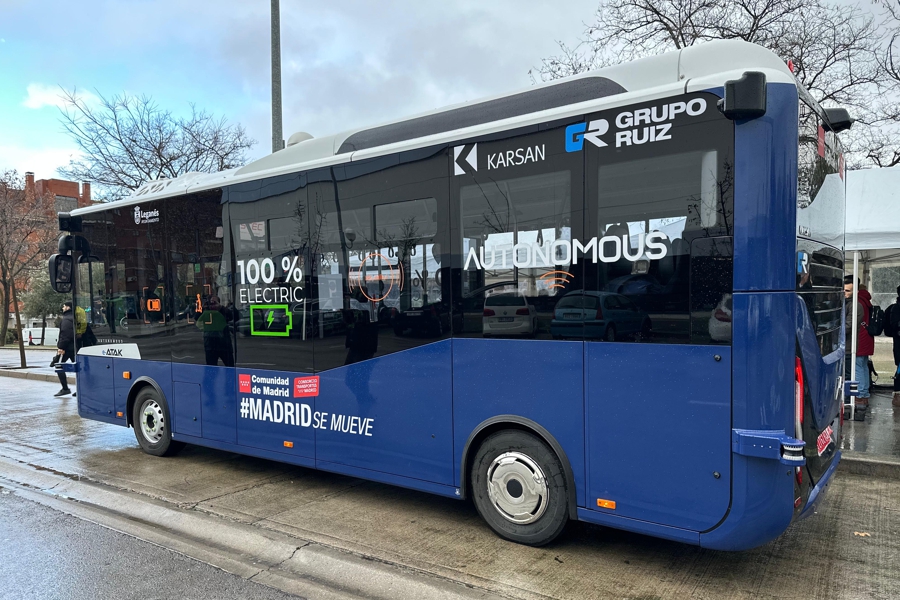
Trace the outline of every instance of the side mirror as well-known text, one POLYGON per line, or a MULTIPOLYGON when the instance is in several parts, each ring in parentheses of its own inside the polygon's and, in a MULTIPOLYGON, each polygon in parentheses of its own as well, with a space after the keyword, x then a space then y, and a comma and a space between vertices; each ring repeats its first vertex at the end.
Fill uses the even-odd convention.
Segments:
POLYGON ((843 108, 837 108, 833 107, 824 109, 826 120, 823 127, 827 130, 830 130, 836 133, 846 130, 849 130, 855 121, 855 119, 851 118, 847 110, 843 108))
POLYGON ((52 289, 59 293, 71 293, 73 288, 73 283, 72 279, 73 273, 73 258, 69 255, 65 255, 53 254, 49 260, 49 276, 52 289))
POLYGON ((766 111, 767 91, 765 73, 749 71, 744 73, 740 79, 727 81, 724 87, 724 98, 717 102, 719 110, 730 120, 754 119, 764 115, 766 111))

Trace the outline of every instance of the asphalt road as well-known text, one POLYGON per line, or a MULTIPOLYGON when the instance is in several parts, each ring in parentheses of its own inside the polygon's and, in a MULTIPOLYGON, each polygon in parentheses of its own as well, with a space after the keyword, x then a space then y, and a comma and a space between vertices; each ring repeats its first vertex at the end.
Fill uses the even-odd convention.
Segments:
POLYGON ((286 600, 298 597, 250 581, 174 552, 24 499, 0 486, 0 600, 145 600, 166 599, 217 600, 286 600))
POLYGON ((164 459, 143 455, 129 429, 79 419, 75 399, 54 400, 55 384, 0 378, 0 482, 74 512, 96 505, 122 522, 136 524, 134 534, 239 574, 310 598, 329 597, 327 593, 307 593, 290 583, 292 577, 340 587, 353 597, 398 598, 504 597, 530 599, 759 599, 900 599, 900 481, 839 473, 819 514, 792 526, 781 538, 765 546, 743 553, 722 553, 580 523, 571 523, 562 537, 545 548, 529 548, 509 543, 493 535, 470 504, 361 480, 192 446, 176 457, 164 459), (238 548, 238 553, 223 558, 217 549, 238 548))

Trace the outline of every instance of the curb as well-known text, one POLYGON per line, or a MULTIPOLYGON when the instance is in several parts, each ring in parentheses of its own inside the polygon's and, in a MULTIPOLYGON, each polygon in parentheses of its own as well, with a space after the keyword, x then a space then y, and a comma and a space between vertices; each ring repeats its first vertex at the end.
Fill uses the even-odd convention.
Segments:
MULTIPOLYGON (((250 524, 237 522, 105 485, 76 475, 45 470, 4 457, 0 461, 0 486, 13 490, 20 496, 57 510, 178 552, 249 580, 302 597, 329 600, 391 600, 398 598, 416 598, 442 600, 502 600, 510 596, 422 570, 330 546, 250 524)), ((517 597, 546 598, 513 587, 517 597)))
POLYGON ((888 457, 879 457, 877 458, 865 455, 861 453, 845 451, 838 466, 838 471, 846 473, 862 475, 875 478, 880 478, 900 480, 900 459, 888 457))
MULTIPOLYGON (((36 381, 53 382, 58 383, 59 380, 57 376, 43 373, 30 372, 26 370, 18 370, 0 369, 0 377, 6 377, 30 380, 36 381)), ((67 374, 67 381, 73 385, 76 381, 75 374, 67 374)))

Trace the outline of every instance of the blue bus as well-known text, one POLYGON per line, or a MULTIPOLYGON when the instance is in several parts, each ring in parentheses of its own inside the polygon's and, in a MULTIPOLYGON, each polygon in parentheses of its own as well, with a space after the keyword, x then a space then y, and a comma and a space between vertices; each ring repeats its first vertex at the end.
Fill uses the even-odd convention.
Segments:
POLYGON ((189 443, 473 501, 483 519, 499 536, 531 546, 549 543, 574 519, 716 549, 741 550, 769 542, 816 508, 837 467, 842 419, 844 173, 837 133, 852 124, 845 109, 819 107, 778 57, 756 45, 723 40, 323 139, 295 133, 286 148, 235 170, 149 182, 124 200, 60 214, 60 253, 50 259, 51 280, 86 312, 99 343, 76 350, 80 416, 133 429, 141 449, 154 456, 170 455, 189 443))

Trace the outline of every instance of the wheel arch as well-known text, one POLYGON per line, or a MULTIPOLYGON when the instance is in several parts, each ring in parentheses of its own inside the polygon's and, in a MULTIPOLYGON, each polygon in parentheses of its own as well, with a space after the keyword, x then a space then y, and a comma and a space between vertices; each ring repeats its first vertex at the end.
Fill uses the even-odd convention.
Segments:
POLYGON ((139 392, 146 387, 152 387, 160 396, 165 402, 166 407, 168 407, 168 401, 160 386, 156 381, 149 377, 143 376, 136 379, 129 390, 126 403, 126 425, 133 427, 133 411, 135 400, 139 392))
POLYGON ((520 416, 507 414, 489 418, 476 426, 470 434, 463 449, 460 465, 460 497, 464 499, 468 497, 469 487, 469 476, 477 449, 488 436, 502 430, 518 430, 533 434, 544 441, 557 456, 562 464, 566 483, 566 490, 569 518, 573 520, 577 519, 577 497, 574 476, 568 457, 562 447, 553 435, 542 426, 530 419, 520 416))

